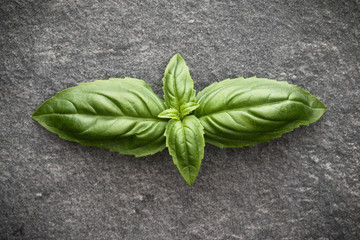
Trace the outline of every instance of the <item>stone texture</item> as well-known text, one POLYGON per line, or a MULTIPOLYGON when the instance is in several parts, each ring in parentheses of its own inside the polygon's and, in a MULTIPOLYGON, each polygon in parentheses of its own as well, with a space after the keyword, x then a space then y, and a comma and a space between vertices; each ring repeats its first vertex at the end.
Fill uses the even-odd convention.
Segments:
POLYGON ((0 239, 360 239, 360 155, 359 151, 360 5, 358 0, 287 1, 283 0, 197 1, 145 1, 135 0, 117 1, 59 0, 49 1, 1 0, 0 5, 0 189, 0 239), (66 141, 40 127, 30 116, 40 104, 60 90, 93 80, 130 76, 146 80, 160 97, 164 69, 171 56, 179 51, 188 63, 197 92, 209 84, 226 78, 258 76, 288 81, 309 91, 327 105, 328 111, 320 121, 308 127, 302 127, 271 142, 240 149, 220 149, 207 144, 202 168, 194 185, 190 188, 181 177, 166 150, 153 156, 136 158, 66 141))

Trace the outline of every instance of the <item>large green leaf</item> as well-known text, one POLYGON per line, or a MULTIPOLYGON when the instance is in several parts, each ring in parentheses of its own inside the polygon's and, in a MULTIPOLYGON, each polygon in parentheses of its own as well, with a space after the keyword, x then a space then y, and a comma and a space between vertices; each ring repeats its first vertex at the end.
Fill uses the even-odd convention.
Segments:
POLYGON ((205 145, 203 128, 198 119, 193 115, 189 116, 186 116, 182 121, 174 119, 170 120, 166 128, 166 145, 168 148, 169 152, 173 159, 174 164, 177 166, 181 174, 188 184, 192 185, 196 178, 198 174, 204 154, 204 145, 205 145))
POLYGON ((171 59, 168 65, 167 65, 163 79, 163 85, 164 97, 167 108, 174 108, 180 111, 180 106, 185 103, 190 102, 195 102, 196 100, 193 80, 191 79, 190 75, 189 70, 184 60, 179 54, 175 54, 171 59))
POLYGON ((288 132, 301 125, 308 125, 316 121, 325 113, 326 109, 325 105, 309 93, 299 87, 283 82, 253 77, 246 79, 242 78, 232 79, 228 79, 218 83, 215 83, 206 88, 197 95, 197 100, 200 105, 195 111, 195 115, 200 119, 201 123, 204 127, 206 141, 219 147, 237 147, 248 146, 280 137, 284 133, 288 132))
POLYGON ((165 148, 165 141, 164 132, 166 127, 167 121, 156 117, 165 109, 165 105, 160 99, 144 81, 137 79, 127 78, 121 79, 98 80, 94 82, 81 84, 78 86, 61 91, 52 98, 43 103, 36 111, 32 117, 48 130, 59 135, 62 139, 78 142, 84 145, 96 146, 109 149, 120 153, 138 156, 142 156, 155 153, 165 148))

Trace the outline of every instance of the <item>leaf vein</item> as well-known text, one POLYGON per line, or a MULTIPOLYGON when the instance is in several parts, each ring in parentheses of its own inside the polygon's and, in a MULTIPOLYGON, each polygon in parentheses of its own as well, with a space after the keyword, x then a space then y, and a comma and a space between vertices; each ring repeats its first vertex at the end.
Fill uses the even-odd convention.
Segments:
POLYGON ((166 122, 166 120, 164 119, 146 118, 139 117, 125 116, 120 116, 102 115, 85 114, 75 113, 49 113, 45 114, 42 114, 35 117, 40 117, 50 115, 72 115, 89 116, 95 117, 110 118, 126 118, 136 120, 153 121, 162 122, 166 122))
POLYGON ((250 106, 246 107, 236 108, 229 109, 217 111, 218 112, 213 112, 200 116, 199 119, 203 118, 204 117, 208 117, 206 116, 213 115, 222 113, 226 112, 225 113, 232 111, 242 111, 242 110, 251 108, 256 107, 265 106, 273 104, 276 104, 284 102, 294 102, 299 103, 309 108, 314 109, 324 109, 319 107, 317 108, 315 107, 311 107, 304 103, 299 101, 292 100, 286 99, 287 100, 276 101, 268 103, 264 103, 250 106))

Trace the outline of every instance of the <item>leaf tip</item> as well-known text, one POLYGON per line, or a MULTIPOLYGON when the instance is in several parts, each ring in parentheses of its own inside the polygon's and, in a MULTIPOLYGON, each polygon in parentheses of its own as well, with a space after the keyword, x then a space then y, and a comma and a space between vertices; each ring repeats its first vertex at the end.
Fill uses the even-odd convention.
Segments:
POLYGON ((37 117, 39 116, 38 112, 38 108, 31 116, 32 119, 36 121, 38 121, 37 117))
POLYGON ((185 178, 184 176, 184 179, 190 187, 191 186, 192 186, 195 181, 196 177, 194 178, 185 178))
POLYGON ((323 109, 324 109, 324 114, 327 110, 327 109, 326 105, 322 102, 320 101, 321 104, 323 109))
POLYGON ((187 184, 190 186, 192 186, 194 182, 194 180, 192 181, 187 181, 187 184))
POLYGON ((176 57, 177 62, 181 62, 184 61, 184 60, 180 54, 181 53, 176 53, 174 56, 175 59, 176 57))

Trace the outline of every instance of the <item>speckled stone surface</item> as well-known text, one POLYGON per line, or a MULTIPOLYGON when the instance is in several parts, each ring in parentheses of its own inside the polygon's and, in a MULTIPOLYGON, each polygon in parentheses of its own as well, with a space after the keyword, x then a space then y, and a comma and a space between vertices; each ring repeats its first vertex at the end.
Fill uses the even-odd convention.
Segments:
POLYGON ((0 7, 0 218, 0 239, 360 239, 360 155, 359 150, 360 64, 360 2, 356 0, 287 1, 283 0, 195 1, 143 1, 137 0, 115 1, 61 0, 47 1, 0 0, 0 7), (146 80, 158 95, 162 97, 162 75, 168 60, 177 52, 181 53, 188 65, 198 92, 211 83, 228 78, 257 76, 287 81, 308 90, 326 104, 328 111, 318 122, 308 127, 302 127, 274 141, 240 149, 219 149, 210 145, 206 146, 203 164, 195 184, 189 187, 179 174, 166 150, 155 155, 141 158, 121 155, 93 147, 84 147, 76 143, 66 141, 47 131, 31 119, 31 115, 40 104, 60 90, 97 79, 129 76, 146 80))

